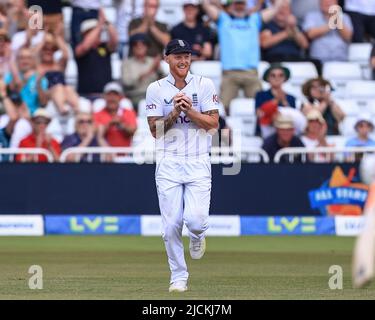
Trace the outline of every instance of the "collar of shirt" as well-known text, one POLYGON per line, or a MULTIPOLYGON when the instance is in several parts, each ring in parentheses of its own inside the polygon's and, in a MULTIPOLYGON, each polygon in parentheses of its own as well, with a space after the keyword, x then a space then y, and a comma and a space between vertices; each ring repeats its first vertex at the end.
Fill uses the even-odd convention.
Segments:
MULTIPOLYGON (((173 84, 174 86, 176 82, 176 81, 172 74, 170 72, 167 77, 167 81, 173 84)), ((185 79, 186 84, 187 84, 192 80, 193 76, 190 71, 189 71, 185 79)))

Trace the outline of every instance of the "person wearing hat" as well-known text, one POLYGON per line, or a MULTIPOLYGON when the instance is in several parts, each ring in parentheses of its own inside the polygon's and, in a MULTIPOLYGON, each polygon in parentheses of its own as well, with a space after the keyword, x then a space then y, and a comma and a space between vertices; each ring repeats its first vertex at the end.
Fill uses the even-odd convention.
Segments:
POLYGON ((183 3, 184 16, 184 20, 173 28, 171 31, 172 38, 177 39, 183 39, 190 43, 193 49, 192 58, 194 60, 206 60, 212 58, 213 51, 211 42, 211 38, 212 31, 207 27, 203 25, 202 21, 199 16, 200 10, 200 4, 199 0, 184 0, 183 3))
MULTIPOLYGON (((354 129, 357 133, 356 137, 349 138, 346 142, 345 146, 350 147, 375 147, 375 141, 370 135, 373 133, 374 129, 373 116, 369 113, 361 113, 357 118, 354 125, 354 129)), ((345 153, 345 156, 348 161, 359 161, 363 158, 363 153, 345 153)))
POLYGON ((275 0, 271 6, 263 10, 249 14, 247 6, 247 0, 231 0, 225 10, 214 4, 209 0, 203 0, 202 3, 204 10, 211 19, 216 22, 220 49, 220 55, 222 70, 222 79, 220 92, 221 100, 228 113, 231 100, 238 96, 239 90, 243 90, 245 97, 249 98, 253 98, 262 87, 258 75, 258 67, 260 60, 260 50, 259 35, 263 24, 272 20, 281 7, 287 0, 275 0))
MULTIPOLYGON (((273 134, 264 140, 262 147, 267 153, 271 161, 273 161, 275 154, 280 150, 284 148, 291 147, 304 147, 304 145, 300 138, 295 135, 295 127, 294 123, 293 118, 287 115, 282 114, 278 114, 274 121, 274 125, 276 129, 276 133, 273 134)), ((280 162, 284 163, 289 162, 287 156, 282 157, 280 162)), ((294 161, 300 161, 300 157, 294 157, 294 161)))
POLYGON ((317 108, 321 113, 327 124, 327 135, 339 135, 339 123, 344 119, 345 115, 341 108, 331 95, 333 88, 330 82, 325 79, 319 77, 317 78, 311 79, 304 83, 302 87, 302 91, 306 99, 301 108, 302 112, 306 115, 313 109, 317 108))
POLYGON ((357 136, 349 139, 348 140, 345 145, 349 147, 353 146, 357 147, 368 146, 375 146, 375 140, 370 137, 370 135, 374 130, 374 125, 372 116, 368 113, 361 113, 357 118, 357 119, 354 125, 354 128, 357 134, 357 136))
MULTIPOLYGON (((53 155, 54 161, 58 161, 59 157, 61 153, 61 149, 60 145, 51 135, 47 134, 47 128, 51 120, 51 116, 47 110, 43 108, 39 108, 33 113, 31 120, 32 129, 32 133, 20 141, 19 148, 40 148, 48 150, 53 155)), ((48 160, 45 155, 36 155, 20 154, 16 156, 16 162, 47 162, 48 160)))
POLYGON ((149 41, 149 45, 147 55, 153 57, 158 56, 163 56, 163 49, 171 39, 168 29, 167 24, 157 21, 156 18, 160 4, 159 0, 144 0, 144 13, 143 17, 134 19, 130 22, 129 27, 129 35, 131 36, 135 34, 142 33, 147 34, 149 41))
POLYGON ((307 37, 304 34, 299 28, 297 24, 297 18, 291 13, 291 5, 285 2, 272 21, 271 21, 263 27, 263 30, 260 35, 260 41, 262 50, 262 59, 269 62, 294 61, 305 61, 305 56, 304 51, 308 48, 309 44, 307 37))
POLYGON ((165 75, 160 65, 161 60, 160 56, 153 57, 147 56, 148 47, 149 43, 146 34, 136 34, 130 37, 130 45, 131 57, 123 59, 122 70, 122 80, 127 96, 132 102, 134 107, 138 110, 138 104, 145 96, 148 85, 161 78, 165 75))
POLYGON ((116 147, 127 147, 131 146, 133 136, 137 128, 136 115, 134 110, 125 109, 120 107, 120 102, 124 95, 123 90, 120 84, 116 82, 108 82, 104 88, 104 99, 106 104, 104 109, 94 114, 94 121, 98 129, 98 134, 99 144, 116 147))
MULTIPOLYGON (((307 126, 304 134, 301 139, 305 146, 309 148, 324 147, 328 147, 330 146, 327 142, 326 138, 327 126, 326 122, 323 117, 319 110, 313 108, 307 115, 307 126)), ((318 162, 320 163, 325 162, 331 162, 332 158, 331 154, 309 154, 308 157, 311 162, 318 162)))
POLYGON ((257 133, 261 135, 264 138, 268 137, 270 134, 274 133, 273 121, 277 113, 278 107, 289 107, 296 108, 296 101, 295 97, 285 92, 282 87, 285 82, 290 78, 290 70, 278 63, 273 63, 265 72, 262 79, 270 84, 270 89, 257 92, 255 99, 255 103, 257 118, 257 133))
POLYGON ((167 77, 153 83, 148 87, 146 95, 146 105, 147 117, 151 133, 156 139, 156 156, 157 168, 155 176, 163 225, 163 239, 165 243, 171 274, 169 292, 183 292, 187 290, 187 283, 189 275, 184 255, 184 248, 182 240, 182 229, 184 221, 189 231, 190 242, 189 249, 192 259, 199 259, 203 257, 206 247, 205 234, 208 227, 208 222, 211 188, 211 165, 209 155, 212 138, 219 126, 218 99, 212 79, 190 74, 192 47, 187 41, 180 39, 172 39, 165 48, 165 60, 169 66, 170 72, 167 77))
POLYGON ((107 21, 102 9, 100 9, 98 19, 91 19, 83 21, 81 25, 81 32, 83 39, 76 47, 74 52, 78 70, 78 88, 77 90, 80 95, 92 100, 101 96, 105 84, 112 80, 111 54, 117 50, 118 39, 117 32, 113 25, 107 21), (106 34, 106 37, 102 38, 102 34, 106 34), (95 71, 95 76, 93 76, 93 71, 95 71))
POLYGON ((37 69, 39 75, 45 77, 48 82, 48 93, 60 114, 64 115, 68 114, 70 110, 69 105, 77 113, 79 106, 79 97, 73 87, 67 85, 65 81, 65 70, 69 56, 69 52, 68 47, 64 39, 61 37, 59 31, 54 34, 50 33, 46 33, 42 42, 35 51, 39 56, 39 63, 37 69), (59 50, 62 54, 58 61, 55 61, 54 56, 55 52, 59 50))

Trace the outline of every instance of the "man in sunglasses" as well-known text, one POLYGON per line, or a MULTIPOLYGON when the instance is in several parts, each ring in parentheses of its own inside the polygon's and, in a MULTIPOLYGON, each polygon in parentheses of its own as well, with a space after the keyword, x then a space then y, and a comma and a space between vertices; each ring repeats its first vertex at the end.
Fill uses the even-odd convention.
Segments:
MULTIPOLYGON (((62 149, 63 150, 74 147, 94 147, 103 146, 100 139, 98 139, 97 135, 97 131, 95 127, 93 122, 93 118, 91 113, 81 112, 76 115, 75 124, 75 132, 72 134, 65 137, 61 145, 62 149)), ((96 162, 100 160, 99 154, 96 154, 91 157, 88 156, 88 154, 76 154, 68 156, 67 161, 82 162, 87 162, 91 161, 96 162)))

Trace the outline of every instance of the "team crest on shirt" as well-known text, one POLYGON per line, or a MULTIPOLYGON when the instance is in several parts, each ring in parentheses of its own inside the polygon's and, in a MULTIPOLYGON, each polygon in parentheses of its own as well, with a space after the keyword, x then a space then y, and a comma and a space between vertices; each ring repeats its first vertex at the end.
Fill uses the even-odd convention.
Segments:
POLYGON ((192 103, 194 107, 197 107, 198 105, 198 97, 196 93, 192 94, 192 103))

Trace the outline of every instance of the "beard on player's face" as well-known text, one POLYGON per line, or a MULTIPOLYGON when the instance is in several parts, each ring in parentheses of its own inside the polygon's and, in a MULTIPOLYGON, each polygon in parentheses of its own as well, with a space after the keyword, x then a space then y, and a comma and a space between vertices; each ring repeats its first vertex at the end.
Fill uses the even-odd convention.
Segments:
POLYGON ((188 54, 185 53, 181 54, 172 54, 167 57, 167 61, 170 67, 170 70, 172 74, 177 76, 180 78, 185 78, 189 71, 191 63, 191 54, 188 54))

